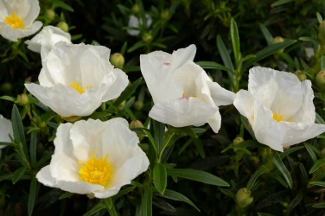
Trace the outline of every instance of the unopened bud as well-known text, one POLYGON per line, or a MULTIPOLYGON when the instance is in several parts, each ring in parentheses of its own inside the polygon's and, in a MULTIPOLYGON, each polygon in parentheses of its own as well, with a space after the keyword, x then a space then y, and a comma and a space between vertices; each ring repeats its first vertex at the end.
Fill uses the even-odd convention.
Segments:
POLYGON ((39 124, 39 128, 43 128, 47 125, 46 124, 43 120, 42 122, 39 122, 38 126, 39 124))
POLYGON ((6 82, 1 85, 1 89, 5 92, 10 92, 12 89, 12 84, 10 82, 6 82))
POLYGON ((139 100, 135 101, 134 105, 133 105, 135 109, 135 110, 140 111, 143 107, 143 101, 142 100, 139 100))
POLYGON ((51 9, 47 9, 45 12, 45 17, 49 19, 51 22, 55 17, 56 15, 54 10, 51 9))
POLYGON ((249 205, 253 202, 253 197, 250 196, 251 194, 252 193, 245 188, 241 188, 241 189, 237 191, 236 198, 236 203, 242 208, 244 208, 249 205))
POLYGON ((151 42, 152 40, 153 39, 151 34, 147 33, 146 33, 142 36, 142 40, 147 43, 151 42))
POLYGON ((17 104, 21 106, 26 106, 29 102, 28 96, 25 94, 19 94, 17 97, 16 101, 14 102, 17 104))
POLYGON ((162 20, 167 21, 169 18, 169 14, 170 16, 169 11, 168 9, 164 10, 163 10, 160 15, 160 16, 162 20))
POLYGON ((295 74, 301 82, 302 81, 303 81, 307 79, 307 78, 306 74, 301 71, 302 70, 297 70, 296 72, 295 70, 295 74))
POLYGON ((88 193, 90 194, 87 194, 87 197, 90 199, 94 199, 95 197, 96 196, 92 193, 88 193))
POLYGON ((139 11, 139 7, 138 4, 134 4, 132 7, 132 9, 131 9, 134 14, 138 14, 140 10, 139 11))
POLYGON ((321 90, 325 90, 325 71, 321 71, 317 73, 316 78, 316 83, 317 87, 321 89, 321 90))
POLYGON ((123 102, 118 105, 117 109, 120 111, 122 111, 124 108, 126 103, 125 99, 123 102))
MULTIPOLYGON (((276 36, 275 38, 274 36, 272 43, 275 44, 283 42, 285 40, 280 36, 276 36)), ((278 51, 274 54, 278 55, 282 53, 283 53, 284 49, 282 49, 278 51)))
MULTIPOLYGON (((144 127, 141 121, 137 120, 133 120, 133 122, 132 120, 129 126, 131 128, 142 128, 144 127)), ((140 141, 144 138, 144 134, 143 133, 141 134, 137 134, 138 137, 140 141)))
POLYGON ((110 56, 110 61, 113 66, 117 68, 122 69, 124 65, 125 60, 123 55, 119 53, 115 53, 110 56))
POLYGON ((236 145, 242 142, 244 142, 244 139, 241 137, 237 136, 233 141, 233 144, 236 145))
POLYGON ((57 27, 66 32, 70 31, 69 30, 69 27, 67 23, 63 21, 62 21, 58 23, 57 26, 57 27))

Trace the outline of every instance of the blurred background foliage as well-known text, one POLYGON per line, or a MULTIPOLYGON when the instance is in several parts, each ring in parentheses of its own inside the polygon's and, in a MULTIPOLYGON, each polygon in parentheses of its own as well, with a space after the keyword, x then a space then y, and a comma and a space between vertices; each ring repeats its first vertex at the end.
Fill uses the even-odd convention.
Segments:
MULTIPOLYGON (((59 26, 71 34, 73 43, 83 43, 106 46, 111 49, 111 53, 121 53, 125 60, 123 68, 130 80, 128 95, 116 102, 108 102, 98 111, 107 111, 108 115, 95 114, 91 117, 104 120, 116 116, 122 116, 130 120, 140 120, 146 128, 150 123, 148 113, 153 103, 144 81, 140 79, 139 55, 157 50, 169 52, 193 44, 197 46, 195 61, 204 68, 214 81, 231 90, 247 89, 248 69, 256 64, 295 73, 303 80, 307 78, 312 81, 316 97, 314 101, 318 115, 316 123, 324 123, 324 84, 316 83, 316 74, 325 68, 325 29, 321 23, 325 13, 325 0, 230 0, 226 1, 208 0, 171 0, 167 1, 157 0, 95 0, 40 0, 41 11, 38 19, 45 25, 59 26), (128 34, 128 24, 131 14, 140 19, 139 34, 135 36, 128 34), (240 43, 236 49, 236 34, 240 43), (153 21, 149 25, 148 18, 153 21)), ((324 202, 325 149, 323 137, 293 147, 283 153, 273 152, 265 146, 257 144, 246 120, 240 116, 233 106, 221 107, 222 127, 219 133, 215 135, 209 127, 184 129, 176 132, 177 138, 174 145, 168 149, 163 162, 166 167, 175 165, 179 168, 189 168, 206 171, 215 175, 229 183, 230 187, 220 187, 175 177, 172 173, 168 174, 167 189, 183 194, 192 201, 181 202, 169 191, 162 195, 156 191, 152 191, 152 215, 258 215, 262 216, 279 215, 325 215, 324 202), (239 190, 245 187, 250 191, 239 190)), ((28 104, 19 104, 19 95, 25 93, 23 82, 28 81, 36 82, 41 66, 39 54, 28 50, 24 42, 28 37, 15 44, 0 37, 0 94, 1 98, 0 113, 10 119, 13 103, 17 104, 25 127, 27 143, 35 143, 37 163, 30 173, 16 173, 21 166, 13 149, 9 147, 2 150, 0 178, 0 215, 27 215, 27 208, 33 208, 33 215, 84 215, 108 215, 107 210, 99 205, 103 202, 86 196, 68 194, 60 190, 37 185, 35 195, 34 203, 30 204, 30 180, 37 170, 48 163, 53 151, 53 141, 57 125, 63 121, 51 111, 42 106, 30 94, 28 104)), ((137 184, 149 174, 144 174, 138 181, 124 188, 125 195, 116 195, 113 200, 117 214, 125 216, 138 214, 142 204, 145 200, 142 189, 137 184)), ((149 140, 146 136, 141 142, 142 147, 148 151, 149 140)), ((157 133, 156 128, 149 130, 153 134, 157 133)), ((142 131, 136 131, 141 135, 142 131)))

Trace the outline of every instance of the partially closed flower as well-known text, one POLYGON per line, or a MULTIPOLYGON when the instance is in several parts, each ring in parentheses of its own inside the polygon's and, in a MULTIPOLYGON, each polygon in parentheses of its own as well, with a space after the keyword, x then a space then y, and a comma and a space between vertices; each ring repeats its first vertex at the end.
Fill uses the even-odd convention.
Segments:
POLYGON ((42 24, 40 21, 34 21, 38 16, 40 11, 39 2, 38 0, 0 0, 0 33, 3 37, 7 39, 15 42, 19 39, 33 34, 41 28, 42 24))
POLYGON ((39 182, 47 186, 57 188, 74 193, 83 194, 93 194, 98 198, 106 198, 117 194, 121 187, 129 183, 136 177, 147 169, 149 165, 149 160, 145 154, 138 145, 139 141, 137 135, 128 128, 128 124, 126 120, 121 118, 117 118, 104 122, 97 120, 90 119, 87 121, 81 120, 74 124, 68 123, 59 125, 54 143, 55 147, 55 151, 52 157, 50 164, 39 171, 36 176, 39 182))
MULTIPOLYGON (((11 121, 5 118, 1 115, 0 116, 0 142, 11 143, 10 135, 12 138, 13 136, 12 124, 11 121)), ((6 146, 4 145, 0 145, 0 149, 4 148, 6 146)))
POLYGON ((237 93, 234 101, 234 105, 242 115, 246 117, 249 121, 255 134, 256 139, 261 143, 265 144, 278 151, 283 151, 283 148, 305 141, 318 135, 325 131, 325 125, 315 124, 315 108, 313 102, 314 95, 311 86, 311 82, 308 80, 301 82, 293 73, 281 72, 269 68, 255 67, 249 70, 249 78, 248 91, 241 90, 237 93))
POLYGON ((30 40, 25 41, 26 44, 28 44, 27 48, 35 52, 41 53, 40 52, 42 47, 47 49, 50 50, 56 43, 60 42, 64 42, 70 44, 71 44, 71 35, 68 33, 63 31, 59 28, 52 26, 46 26, 35 36, 30 40))
POLYGON ((218 106, 232 104, 235 94, 222 88, 218 83, 212 82, 204 70, 193 62, 196 49, 195 45, 191 45, 186 48, 177 50, 170 54, 161 51, 157 51, 144 55, 140 55, 140 62, 141 70, 150 92, 155 103, 149 114, 150 117, 163 123, 169 124, 175 127, 182 127, 191 125, 198 126, 208 123, 212 128, 214 132, 218 132, 221 124, 221 119, 218 106))
POLYGON ((104 102, 118 97, 128 84, 128 79, 125 73, 119 69, 113 67, 109 62, 110 49, 102 46, 96 46, 81 44, 74 44, 68 45, 65 43, 60 42, 48 52, 43 48, 41 54, 43 67, 40 73, 39 78, 40 85, 34 84, 25 84, 26 88, 38 99, 44 104, 48 106, 55 112, 64 117, 79 116, 85 116, 89 115, 93 112, 104 102))
MULTIPOLYGON (((133 15, 131 15, 129 19, 128 25, 129 29, 127 31, 129 35, 134 36, 138 36, 140 32, 139 27, 142 25, 144 25, 142 19, 143 18, 139 18, 133 15)), ((152 23, 152 19, 150 15, 148 14, 145 15, 146 23, 146 27, 150 26, 152 23)))

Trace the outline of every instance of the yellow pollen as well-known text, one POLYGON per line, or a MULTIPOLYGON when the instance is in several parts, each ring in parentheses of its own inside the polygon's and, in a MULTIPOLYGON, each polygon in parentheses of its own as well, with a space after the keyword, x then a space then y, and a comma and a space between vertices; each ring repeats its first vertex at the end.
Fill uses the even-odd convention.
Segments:
POLYGON ((20 18, 16 15, 15 11, 14 13, 13 11, 11 16, 6 16, 4 20, 4 22, 10 26, 14 29, 24 29, 25 27, 24 23, 23 22, 22 18, 20 18))
POLYGON ((283 117, 283 115, 280 115, 280 116, 276 113, 278 112, 273 112, 273 119, 277 121, 278 122, 282 121, 283 117))
POLYGON ((106 161, 109 155, 108 154, 103 158, 96 158, 95 156, 95 152, 93 151, 91 156, 85 164, 84 164, 80 161, 78 163, 82 165, 78 172, 82 181, 92 184, 103 185, 101 186, 107 187, 110 182, 111 179, 114 178, 113 172, 113 168, 110 162, 106 161))
MULTIPOLYGON (((83 94, 84 93, 84 89, 80 84, 81 83, 77 83, 75 80, 74 82, 70 84, 70 87, 74 88, 77 92, 78 91, 79 94, 83 94)), ((87 89, 92 88, 92 86, 86 86, 85 88, 87 89)))

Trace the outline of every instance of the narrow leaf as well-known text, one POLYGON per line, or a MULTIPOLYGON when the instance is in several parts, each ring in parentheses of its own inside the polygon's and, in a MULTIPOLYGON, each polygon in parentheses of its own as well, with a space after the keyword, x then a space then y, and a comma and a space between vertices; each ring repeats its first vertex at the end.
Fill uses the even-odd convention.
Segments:
POLYGON ((178 192, 172 190, 166 189, 164 195, 162 195, 162 197, 173 200, 177 201, 181 201, 186 203, 190 205, 196 209, 196 210, 200 212, 200 211, 196 205, 188 198, 184 195, 178 192))
POLYGON ((217 46, 222 59, 225 66, 233 71, 234 69, 233 63, 232 62, 228 51, 221 37, 220 36, 219 34, 217 37, 217 46))
POLYGON ((93 215, 99 211, 103 209, 105 209, 105 205, 100 202, 99 203, 94 206, 94 207, 84 214, 82 215, 85 216, 89 216, 93 215))
POLYGON ((167 169, 168 175, 170 175, 187 179, 200 182, 207 184, 218 186, 224 186, 228 187, 229 185, 227 182, 216 176, 211 174, 204 171, 192 169, 167 169))
POLYGON ((142 81, 142 78, 141 77, 138 79, 126 88, 121 94, 114 102, 113 104, 117 107, 119 105, 131 95, 133 94, 142 81))
POLYGON ((35 131, 34 130, 31 134, 30 145, 30 154, 31 166, 34 167, 36 166, 37 160, 36 156, 37 146, 37 135, 35 131))
POLYGON ((21 143, 23 146, 24 154, 27 155, 27 149, 23 126, 21 117, 19 113, 18 109, 16 105, 14 105, 12 109, 11 119, 13 131, 14 137, 15 142, 17 143, 21 143))
POLYGON ((28 196, 28 215, 31 216, 33 212, 34 207, 36 198, 37 196, 37 182, 36 177, 33 177, 31 180, 29 193, 28 196))
POLYGON ((288 213, 292 211, 301 201, 303 198, 303 193, 299 192, 296 196, 290 203, 288 207, 288 213))
POLYGON ((166 168, 163 164, 159 163, 155 165, 153 172, 153 182, 155 187, 160 194, 164 194, 165 188, 166 190, 167 182, 167 173, 166 168))
POLYGON ((73 195, 75 194, 68 192, 63 193, 58 199, 59 199, 59 200, 67 198, 72 196, 73 195))
POLYGON ((315 161, 309 172, 309 174, 311 174, 315 172, 321 167, 325 165, 325 161, 324 159, 320 159, 320 160, 315 161))
POLYGON ((317 159, 317 157, 314 151, 313 150, 312 145, 308 144, 309 143, 304 143, 304 145, 306 149, 313 161, 314 163, 317 159))
POLYGON ((238 28, 236 23, 233 18, 232 20, 231 18, 230 31, 231 39, 233 48, 235 63, 237 67, 240 59, 241 54, 240 53, 240 41, 239 37, 238 28))
POLYGON ((150 188, 146 188, 146 189, 142 195, 142 200, 140 208, 139 216, 151 216, 152 214, 152 188, 148 187, 150 188))
POLYGON ((234 71, 222 65, 215 62, 209 61, 201 61, 197 62, 194 62, 203 68, 206 69, 211 69, 222 70, 227 72, 231 74, 234 74, 234 71))
POLYGON ((273 157, 272 160, 275 165, 279 170, 283 176, 288 185, 291 190, 293 185, 291 175, 290 173, 284 164, 279 154, 276 152, 273 157))
POLYGON ((269 31, 265 26, 264 24, 261 24, 259 25, 263 35, 264 35, 265 38, 268 46, 270 46, 272 44, 273 38, 273 37, 269 31))
POLYGON ((249 180, 246 187, 249 192, 253 187, 255 183, 259 176, 261 176, 263 174, 268 173, 270 172, 268 168, 265 166, 263 165, 259 167, 254 173, 249 180))

